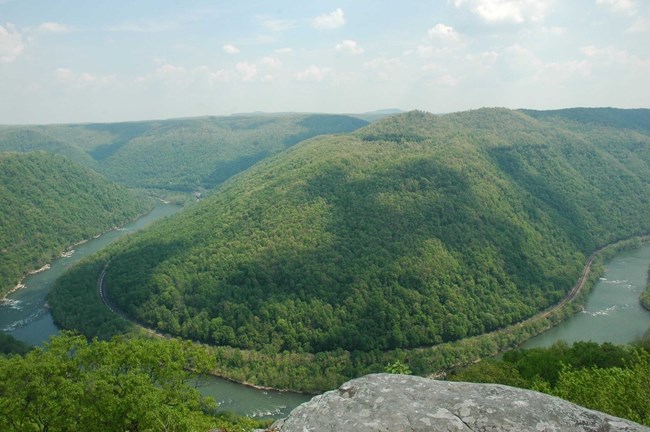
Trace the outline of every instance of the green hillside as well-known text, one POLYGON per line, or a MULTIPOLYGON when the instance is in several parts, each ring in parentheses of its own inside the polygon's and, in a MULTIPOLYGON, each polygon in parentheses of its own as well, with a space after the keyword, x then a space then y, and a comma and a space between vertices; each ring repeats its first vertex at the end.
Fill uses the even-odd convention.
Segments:
POLYGON ((148 205, 143 199, 97 174, 63 157, 40 152, 24 153, 6 153, 0 153, 0 292, 5 292, 16 284, 27 272, 41 267, 74 243, 91 237, 127 221, 146 211, 148 205))
MULTIPOLYGON (((587 255, 606 243, 649 231, 650 191, 648 184, 650 137, 637 130, 607 127, 577 129, 506 109, 485 109, 441 116, 414 111, 385 119, 351 134, 313 138, 265 161, 228 182, 204 202, 109 249, 106 285, 115 302, 131 316, 163 331, 208 342, 267 352, 292 351, 318 352, 338 349, 371 351, 427 346, 483 333, 520 321, 561 300, 578 278, 587 255)), ((73 288, 59 285, 54 296, 77 297, 73 288)), ((75 314, 53 305, 53 315, 75 314)))
POLYGON ((305 139, 322 134, 351 132, 367 124, 364 120, 349 116, 316 114, 272 114, 255 116, 210 117, 122 123, 7 127, 0 128, 0 151, 23 151, 40 150, 63 154, 103 174, 109 178, 128 187, 160 189, 170 191, 194 191, 201 188, 210 189, 265 157, 283 150, 305 139))

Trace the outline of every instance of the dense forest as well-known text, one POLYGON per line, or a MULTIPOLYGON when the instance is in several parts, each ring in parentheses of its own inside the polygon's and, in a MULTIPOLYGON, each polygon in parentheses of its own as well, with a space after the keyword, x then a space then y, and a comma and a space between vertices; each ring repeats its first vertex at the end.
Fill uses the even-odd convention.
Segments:
POLYGON ((577 342, 570 346, 561 341, 548 348, 538 348, 505 352, 501 360, 489 359, 455 370, 447 378, 451 380, 485 383, 495 383, 536 390, 551 394, 589 408, 632 420, 650 427, 650 339, 646 338, 637 345, 629 346, 620 346, 609 343, 599 344, 592 342, 577 342))
POLYGON ((206 351, 191 344, 174 341, 117 338, 110 341, 87 341, 84 337, 65 334, 52 339, 42 347, 35 348, 24 355, 0 356, 0 427, 1 431, 30 432, 100 431, 196 431, 219 430, 234 432, 248 431, 265 424, 259 421, 216 414, 216 401, 201 396, 196 386, 200 383, 200 376, 209 370, 210 359, 206 351))
MULTIPOLYGON (((441 116, 416 111, 384 119, 350 134, 310 139, 262 162, 222 185, 210 198, 180 214, 109 248, 94 265, 100 270, 107 263, 106 286, 114 302, 132 317, 164 332, 211 343, 268 353, 346 350, 371 353, 440 344, 495 330, 526 318, 562 299, 579 276, 587 255, 599 247, 622 238, 649 232, 650 190, 650 138, 642 128, 584 122, 582 118, 546 118, 503 109, 484 109, 441 116)), ((96 279, 72 273, 69 280, 89 279, 86 284, 58 284, 50 299, 56 321, 62 323, 66 318, 84 313, 74 303, 81 289, 93 290, 96 279)), ((634 113, 637 122, 644 122, 649 113, 634 113)), ((625 116, 626 110, 615 110, 617 116, 625 116)))
POLYGON ((151 203, 147 200, 108 180, 94 172, 64 157, 40 152, 20 153, 0 152, 0 293, 5 292, 17 284, 26 273, 41 267, 74 243, 84 240, 122 224, 147 211, 151 203))
POLYGON ((274 114, 270 115, 247 115, 223 117, 209 117, 121 123, 0 127, 0 151, 22 151, 41 150, 66 156, 127 187, 155 189, 164 193, 171 191, 193 191, 211 188, 269 155, 279 152, 303 140, 317 135, 350 132, 367 124, 365 120, 343 115, 309 114, 274 114))

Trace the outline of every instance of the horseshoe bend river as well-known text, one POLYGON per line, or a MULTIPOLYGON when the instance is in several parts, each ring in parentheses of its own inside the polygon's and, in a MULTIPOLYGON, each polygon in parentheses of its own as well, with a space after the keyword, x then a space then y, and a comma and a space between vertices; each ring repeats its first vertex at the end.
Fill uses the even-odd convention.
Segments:
MULTIPOLYGON (((575 315, 559 325, 525 343, 523 347, 547 346, 558 340, 570 342, 578 340, 591 340, 599 342, 628 343, 641 336, 650 326, 650 313, 640 306, 638 299, 646 284, 648 267, 650 263, 650 244, 645 244, 637 249, 620 252, 607 262, 605 274, 592 290, 583 312, 575 315)), ((118 229, 111 231, 77 246, 71 255, 61 257, 53 261, 49 269, 30 275, 22 282, 25 287, 10 294, 5 302, 0 303, 0 330, 31 344, 39 345, 48 340, 50 336, 59 334, 45 303, 45 298, 55 280, 72 264, 96 252, 126 234, 138 231, 153 222, 177 212, 182 208, 171 204, 159 203, 150 213, 118 229)), ((281 418, 298 405, 310 399, 310 396, 296 393, 260 390, 214 377, 207 377, 199 388, 203 394, 214 397, 220 404, 220 409, 231 411, 249 416, 281 418)))

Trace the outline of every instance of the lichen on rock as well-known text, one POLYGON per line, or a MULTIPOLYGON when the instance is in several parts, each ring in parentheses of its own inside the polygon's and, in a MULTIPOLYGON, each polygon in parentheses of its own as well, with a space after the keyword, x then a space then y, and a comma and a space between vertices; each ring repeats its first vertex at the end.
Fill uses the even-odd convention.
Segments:
POLYGON ((339 389, 317 396, 293 410, 287 418, 274 423, 271 430, 281 432, 398 432, 403 431, 418 432, 459 431, 473 432, 486 431, 532 431, 536 432, 551 431, 650 431, 650 429, 636 423, 584 408, 556 397, 533 391, 492 384, 480 384, 440 381, 413 376, 385 374, 373 374, 344 383, 339 389))

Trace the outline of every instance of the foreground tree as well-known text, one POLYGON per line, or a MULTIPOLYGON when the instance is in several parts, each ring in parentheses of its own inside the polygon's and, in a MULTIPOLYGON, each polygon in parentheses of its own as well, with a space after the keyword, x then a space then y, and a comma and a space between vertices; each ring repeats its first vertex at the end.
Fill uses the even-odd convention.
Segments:
POLYGON ((208 430, 215 427, 225 427, 229 430, 241 430, 243 426, 221 420, 213 415, 217 404, 212 399, 204 398, 191 383, 196 383, 197 375, 209 369, 209 358, 203 350, 189 344, 176 341, 164 341, 118 338, 105 342, 95 341, 89 342, 83 337, 66 334, 52 340, 42 348, 35 349, 23 357, 0 358, 0 431, 185 431, 208 430))

